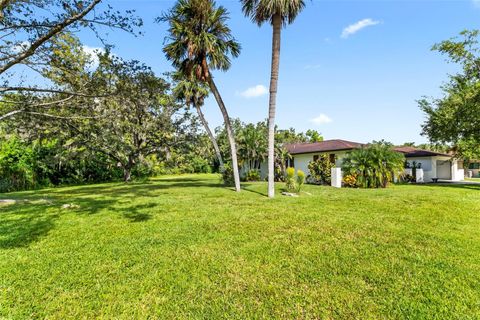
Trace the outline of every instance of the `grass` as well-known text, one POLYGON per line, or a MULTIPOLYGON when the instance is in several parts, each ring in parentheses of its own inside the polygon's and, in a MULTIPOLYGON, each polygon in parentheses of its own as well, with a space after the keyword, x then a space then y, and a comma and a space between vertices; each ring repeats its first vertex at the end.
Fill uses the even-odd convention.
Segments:
POLYGON ((0 198, 21 200, 14 204, 0 205, 0 318, 13 319, 38 318, 61 319, 119 318, 212 319, 216 318, 383 319, 475 319, 480 317, 480 185, 401 185, 382 190, 337 189, 307 185, 304 190, 310 193, 297 198, 278 196, 272 200, 265 198, 266 185, 262 183, 244 184, 244 190, 239 194, 220 186, 217 175, 155 178, 147 183, 126 185, 117 183, 4 194, 0 198))

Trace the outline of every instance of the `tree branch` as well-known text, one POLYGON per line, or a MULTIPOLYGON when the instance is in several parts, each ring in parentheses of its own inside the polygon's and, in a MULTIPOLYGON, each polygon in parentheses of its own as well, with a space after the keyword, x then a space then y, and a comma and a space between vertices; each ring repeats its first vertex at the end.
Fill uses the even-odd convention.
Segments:
MULTIPOLYGON (((100 0, 94 0, 82 11, 81 11, 60 23, 56 25, 51 30, 31 44, 29 48, 25 51, 20 54, 10 61, 0 67, 0 74, 2 74, 13 66, 23 61, 34 54, 37 49, 46 42, 59 33, 67 27, 81 19, 85 16, 97 5, 102 1, 100 0)), ((9 1, 2 1, 0 4, 0 10, 7 6, 9 1)))

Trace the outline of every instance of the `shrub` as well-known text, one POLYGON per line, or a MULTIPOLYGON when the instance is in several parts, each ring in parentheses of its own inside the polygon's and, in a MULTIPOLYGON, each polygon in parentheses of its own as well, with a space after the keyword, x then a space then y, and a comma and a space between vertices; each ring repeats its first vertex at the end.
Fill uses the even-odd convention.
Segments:
POLYGON ((234 177, 233 173, 232 164, 229 162, 224 164, 224 170, 222 173, 222 180, 225 186, 233 186, 234 184, 234 177))
POLYGON ((387 187, 388 183, 392 181, 395 175, 398 175, 403 172, 405 160, 404 156, 401 154, 392 150, 392 145, 381 141, 383 142, 375 142, 365 147, 353 151, 344 158, 342 168, 345 174, 350 175, 355 175, 357 179, 357 185, 364 188, 383 188, 387 187))
POLYGON ((245 181, 260 181, 261 179, 260 171, 257 169, 252 169, 248 171, 245 176, 245 181))
POLYGON ((310 174, 310 176, 309 183, 331 185, 331 169, 336 165, 331 162, 329 156, 325 154, 321 154, 318 159, 314 161, 310 161, 308 167, 310 174))
POLYGON ((348 187, 353 188, 357 187, 357 178, 355 175, 351 174, 348 174, 343 177, 343 183, 344 187, 348 187))
POLYGON ((296 189, 295 173, 295 169, 291 167, 288 167, 286 171, 286 187, 287 191, 292 192, 296 192, 297 188, 296 189))
POLYGON ((300 192, 301 188, 305 181, 305 174, 302 170, 298 170, 297 173, 297 191, 300 192))

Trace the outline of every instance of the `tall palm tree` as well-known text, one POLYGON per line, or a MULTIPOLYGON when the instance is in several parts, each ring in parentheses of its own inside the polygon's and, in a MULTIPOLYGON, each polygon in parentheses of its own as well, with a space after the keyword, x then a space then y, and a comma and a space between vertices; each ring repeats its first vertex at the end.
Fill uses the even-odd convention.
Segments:
POLYGON ((224 172, 224 165, 219 146, 215 137, 211 130, 202 110, 205 98, 209 95, 209 90, 204 83, 193 80, 195 79, 190 80, 184 77, 179 73, 175 73, 173 77, 177 82, 173 91, 176 98, 183 101, 188 105, 193 105, 197 112, 201 122, 210 139, 215 151, 217 159, 219 160, 220 172, 224 172))
POLYGON ((274 183, 274 150, 275 144, 274 140, 275 128, 275 122, 276 100, 280 55, 280 51, 281 29, 283 25, 292 23, 300 12, 304 8, 305 4, 303 0, 241 0, 244 14, 252 19, 252 21, 258 24, 259 26, 266 22, 270 22, 273 28, 272 45, 272 57, 271 68, 270 91, 269 105, 268 124, 268 197, 273 198, 275 194, 274 183))
POLYGON ((194 76, 196 80, 207 84, 212 92, 222 113, 229 141, 231 154, 233 171, 236 191, 240 191, 240 182, 235 138, 227 110, 210 70, 228 70, 231 64, 230 56, 237 57, 240 52, 240 45, 233 37, 230 29, 227 25, 228 11, 222 6, 217 6, 213 0, 179 0, 168 14, 164 15, 161 20, 169 22, 169 34, 166 45, 163 49, 167 57, 177 69, 187 77, 194 76))

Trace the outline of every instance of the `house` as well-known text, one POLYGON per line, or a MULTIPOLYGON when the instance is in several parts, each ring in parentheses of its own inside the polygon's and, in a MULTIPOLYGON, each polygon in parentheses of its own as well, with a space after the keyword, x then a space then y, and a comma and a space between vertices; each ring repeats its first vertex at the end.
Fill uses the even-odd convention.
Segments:
POLYGON ((363 144, 355 142, 337 139, 333 140, 328 140, 312 143, 305 143, 287 144, 285 147, 292 157, 289 161, 288 166, 293 167, 297 170, 303 170, 308 176, 309 172, 308 165, 310 161, 315 160, 322 154, 328 154, 331 162, 335 162, 335 167, 341 167, 343 158, 352 150, 363 146, 363 144))
POLYGON ((466 169, 465 167, 466 172, 466 176, 471 177, 480 177, 480 160, 470 160, 468 163, 466 169))
MULTIPOLYGON (((457 181, 461 181, 464 180, 464 175, 463 162, 453 158, 450 154, 443 153, 420 149, 406 146, 407 147, 395 147, 394 150, 404 154, 408 167, 412 168, 415 166, 422 169, 423 173, 423 181, 418 182, 430 182, 434 179, 457 181)), ((406 171, 410 173, 407 167, 406 171)))
MULTIPOLYGON (((405 156, 407 164, 412 168, 415 164, 418 173, 423 172, 422 179, 418 180, 420 182, 430 182, 434 179, 458 181, 464 180, 464 176, 463 163, 453 158, 448 154, 419 149, 412 147, 395 147, 394 150, 401 153, 405 156)), ((313 143, 306 143, 288 144, 284 146, 292 156, 287 165, 293 167, 297 170, 303 170, 307 175, 309 174, 308 165, 310 161, 316 160, 320 154, 328 154, 331 161, 334 162, 336 167, 341 167, 343 159, 348 153, 357 148, 364 146, 364 144, 345 140, 336 139, 313 143)), ((411 173, 408 168, 405 173, 411 173)))

